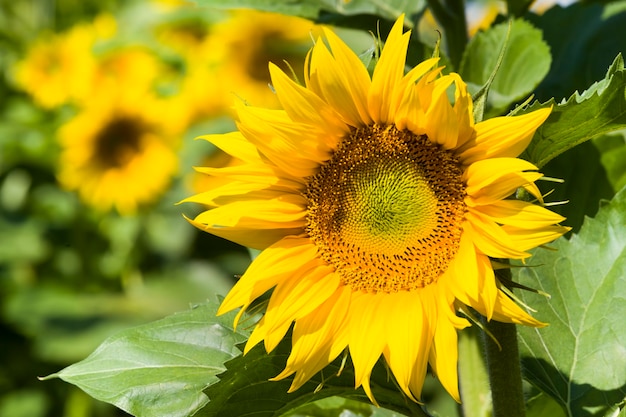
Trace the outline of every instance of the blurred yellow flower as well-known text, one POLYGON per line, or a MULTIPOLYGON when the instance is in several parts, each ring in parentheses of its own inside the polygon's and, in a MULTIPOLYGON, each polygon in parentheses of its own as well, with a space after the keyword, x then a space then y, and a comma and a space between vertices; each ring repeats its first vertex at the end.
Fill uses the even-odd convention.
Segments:
POLYGON ((89 24, 81 24, 73 27, 65 33, 43 36, 31 46, 25 58, 16 65, 15 72, 15 80, 19 86, 33 96, 34 100, 41 106, 47 108, 52 108, 71 102, 82 100, 88 96, 92 85, 96 64, 92 51, 95 44, 114 35, 116 28, 116 23, 113 17, 109 15, 102 15, 89 24))
POLYGON ((162 102, 149 95, 125 94, 121 91, 103 92, 97 97, 76 116, 60 129, 59 136, 62 147, 58 177, 59 181, 66 189, 78 191, 82 199, 88 204, 101 211, 106 211, 115 208, 120 213, 126 215, 135 213, 140 204, 152 202, 163 193, 178 168, 177 149, 180 135, 176 122, 171 126, 171 116, 162 102))
POLYGON ((288 71, 287 61, 298 74, 302 72, 302 59, 312 43, 311 32, 315 27, 313 23, 305 19, 253 10, 238 10, 231 17, 214 25, 206 48, 213 62, 220 63, 216 68, 216 77, 219 81, 224 95, 231 98, 236 96, 248 103, 265 107, 277 107, 279 103, 269 86, 271 81, 267 62, 271 62, 288 71))
POLYGON ((523 259, 531 255, 526 251, 556 239, 569 229, 556 225, 564 219, 541 206, 508 198, 521 186, 541 200, 535 181, 542 176, 531 163, 517 158, 550 113, 550 108, 515 117, 499 117, 475 124, 472 100, 459 74, 443 75, 437 59, 426 60, 405 74, 405 62, 410 33, 403 33, 403 16, 391 30, 372 77, 356 55, 331 31, 325 30, 325 39, 319 39, 308 55, 303 87, 274 65, 270 66, 271 80, 283 109, 273 110, 237 104, 238 132, 204 137, 240 162, 223 168, 200 168, 216 179, 215 187, 188 199, 212 207, 190 221, 200 229, 262 251, 223 301, 219 314, 241 307, 235 325, 255 300, 273 288, 265 314, 256 325, 246 345, 245 352, 263 340, 267 351, 273 350, 293 325, 292 349, 284 370, 275 380, 295 375, 290 389, 294 391, 347 349, 354 367, 356 387, 362 386, 371 400, 370 373, 382 355, 400 387, 410 400, 419 400, 428 363, 449 393, 458 401, 457 362, 457 331, 470 324, 456 312, 475 310, 492 320, 542 326, 502 291, 489 257, 523 259))

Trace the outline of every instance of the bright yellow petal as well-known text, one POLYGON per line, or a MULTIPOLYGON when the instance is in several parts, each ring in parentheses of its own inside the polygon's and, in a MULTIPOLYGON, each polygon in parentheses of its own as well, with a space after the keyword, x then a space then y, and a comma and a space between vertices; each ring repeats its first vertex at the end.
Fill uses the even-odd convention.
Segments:
POLYGON ((337 64, 339 72, 343 75, 343 83, 347 86, 346 93, 351 97, 358 114, 360 122, 364 124, 370 124, 371 122, 367 105, 367 97, 371 84, 369 73, 359 58, 338 36, 328 29, 324 28, 325 35, 337 64))
POLYGON ((450 77, 445 77, 437 80, 432 94, 433 99, 428 110, 425 115, 425 130, 430 140, 441 145, 446 149, 452 149, 456 147, 459 134, 458 120, 452 106, 449 101, 446 91, 450 85, 454 82, 454 78, 450 77))
MULTIPOLYGON (((502 322, 519 324, 536 327, 544 327, 546 324, 534 319, 505 294, 499 289, 494 310, 493 319, 502 322)), ((483 311, 477 310, 481 313, 483 311)))
POLYGON ((434 332, 431 328, 422 303, 430 303, 429 295, 423 296, 421 291, 414 292, 401 292, 388 295, 384 301, 384 307, 387 311, 386 316, 388 342, 384 352, 385 358, 400 387, 408 397, 415 401, 420 397, 423 382, 426 374, 428 359, 426 352, 429 351, 434 332), (417 387, 414 382, 418 382, 417 387))
POLYGON ((293 194, 301 192, 305 180, 300 177, 294 177, 285 173, 281 170, 274 166, 267 164, 247 164, 220 168, 202 167, 195 168, 198 172, 225 180, 246 182, 260 184, 267 187, 272 186, 278 188, 283 188, 293 190, 293 194))
POLYGON ((306 213, 299 199, 304 197, 289 195, 290 199, 277 200, 239 201, 222 206, 200 213, 193 221, 188 219, 192 224, 200 229, 242 245, 258 249, 263 249, 284 237, 290 235, 298 235, 304 231, 306 213))
POLYGON ((270 71, 274 88, 283 107, 289 116, 293 121, 314 126, 323 126, 325 131, 328 132, 327 145, 333 149, 339 138, 350 130, 341 120, 338 114, 335 113, 333 109, 312 91, 294 82, 276 66, 270 63, 270 71))
POLYGON ((535 132, 548 117, 552 108, 545 108, 520 116, 507 116, 491 118, 475 125, 476 137, 465 144, 460 150, 461 161, 465 164, 470 164, 488 158, 516 157, 524 151, 530 142, 535 132))
POLYGON ((470 209, 466 214, 466 221, 463 226, 463 233, 467 233, 478 249, 483 253, 488 256, 496 258, 503 258, 522 259, 531 255, 518 249, 511 237, 498 225, 478 212, 474 212, 470 209))
MULTIPOLYGON (((345 123, 354 127, 359 127, 365 124, 363 121, 347 80, 350 76, 350 73, 344 73, 342 69, 338 65, 333 56, 323 42, 317 42, 312 51, 312 55, 310 73, 310 88, 314 91, 335 109, 336 112, 341 115, 345 123)), ((367 119, 369 121, 369 115, 367 119)))
POLYGON ((454 399, 460 403, 460 397, 458 389, 458 376, 457 363, 458 361, 457 330, 453 325, 448 314, 441 310, 438 315, 435 329, 434 342, 431 349, 430 361, 437 376, 443 386, 454 399))
MULTIPOLYGON (((394 117, 394 122, 399 131, 407 128, 407 124, 414 126, 422 125, 425 109, 422 109, 416 90, 416 83, 421 78, 438 62, 439 58, 431 58, 420 63, 408 72, 401 80, 395 90, 393 100, 391 106, 396 109, 394 117)), ((422 135, 423 131, 417 132, 413 132, 422 135)))
POLYGON ((261 162, 261 158, 256 147, 242 136, 241 132, 230 132, 232 133, 206 135, 195 138, 205 140, 211 143, 223 151, 232 156, 246 162, 258 163, 261 162))
POLYGON ((311 269, 278 284, 274 290, 264 317, 268 325, 268 334, 265 340, 265 345, 268 352, 274 349, 282 339, 294 321, 307 315, 330 297, 337 290, 340 280, 339 276, 335 274, 332 267, 326 265, 319 259, 317 264, 313 263, 311 269))
POLYGON ((332 361, 344 350, 348 343, 347 332, 347 314, 350 303, 350 287, 341 287, 330 297, 314 311, 296 321, 293 332, 293 342, 291 351, 284 371, 272 379, 279 380, 297 373, 290 388, 290 392, 297 389, 332 361))
POLYGON ((572 228, 557 225, 551 226, 545 226, 533 229, 520 228, 506 225, 501 228, 509 235, 511 239, 520 250, 529 250, 553 241, 557 239, 569 231, 572 228))
POLYGON ((316 259, 317 253, 317 247, 307 238, 286 237, 277 242, 260 253, 249 266, 247 270, 226 296, 219 308, 217 315, 221 315, 236 308, 249 304, 280 282, 298 273, 301 268, 312 260, 316 259), (298 262, 292 262, 296 258, 298 262))
POLYGON ((469 206, 491 204, 509 196, 518 188, 532 183, 542 177, 542 173, 534 172, 537 168, 529 162, 515 158, 494 158, 479 161, 472 164, 465 171, 464 176, 467 186, 466 191, 467 195, 466 202, 469 206))
POLYGON ((497 290, 494 273, 489 258, 485 255, 477 251, 470 237, 470 234, 464 233, 461 239, 458 251, 446 274, 441 279, 445 285, 447 285, 449 291, 453 293, 457 299, 466 305, 473 307, 482 306, 488 319, 492 317, 493 309, 497 295, 497 290))
POLYGON ((373 294, 365 293, 354 293, 350 304, 349 346, 350 354, 354 365, 355 375, 355 387, 363 386, 364 389, 370 400, 374 401, 369 381, 373 367, 381 355, 386 343, 385 337, 380 336, 386 334, 387 321, 379 319, 386 316, 386 312, 383 307, 384 293, 373 294))
POLYGON ((258 148, 260 152, 282 170, 287 173, 296 177, 306 177, 314 174, 319 165, 330 157, 330 148, 322 146, 323 142, 319 141, 317 137, 312 134, 310 127, 292 122, 283 111, 261 109, 239 105, 237 109, 239 120, 238 127, 240 132, 252 143, 258 148))
POLYGON ((402 34, 404 17, 402 16, 396 21, 389 34, 379 60, 374 70, 372 81, 368 96, 368 105, 370 116, 375 123, 384 124, 394 119, 395 112, 396 108, 391 108, 396 84, 401 80, 404 75, 405 64, 410 32, 402 34))
POLYGON ((197 194, 182 201, 183 202, 193 202, 215 207, 239 201, 254 200, 276 199, 286 194, 284 189, 268 189, 264 184, 236 181, 229 181, 204 193, 197 194))
POLYGON ((475 207, 475 210, 479 211, 497 223, 525 229, 536 229, 557 224, 565 220, 565 218, 547 209, 535 204, 517 200, 502 200, 486 205, 475 207))
POLYGON ((454 110, 456 114, 459 132, 458 135, 457 146, 461 147, 475 136, 474 124, 473 107, 473 102, 471 96, 467 90, 467 85, 462 80, 459 75, 455 73, 452 73, 448 75, 454 78, 456 87, 455 93, 454 110))

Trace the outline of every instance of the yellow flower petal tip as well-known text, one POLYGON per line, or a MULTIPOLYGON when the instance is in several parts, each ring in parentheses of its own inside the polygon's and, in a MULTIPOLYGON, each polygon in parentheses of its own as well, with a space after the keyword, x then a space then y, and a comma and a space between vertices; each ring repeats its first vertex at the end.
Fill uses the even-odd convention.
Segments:
POLYGON ((418 402, 429 364, 452 396, 459 401, 457 373, 457 332, 469 323, 456 312, 472 309, 492 319, 538 327, 543 326, 501 290, 489 258, 525 259, 528 250, 557 238, 568 229, 554 225, 563 219, 539 206, 511 199, 519 187, 534 191, 534 183, 541 175, 531 163, 516 158, 550 112, 544 109, 524 116, 495 118, 475 125, 467 87, 458 74, 443 75, 435 60, 429 60, 404 74, 408 35, 402 32, 402 16, 393 28, 371 78, 354 53, 337 37, 327 33, 329 42, 317 42, 305 64, 304 86, 293 82, 275 66, 271 68, 273 84, 283 109, 270 111, 239 106, 239 134, 211 140, 244 162, 239 165, 205 171, 219 180, 219 187, 193 198, 214 207, 196 217, 196 226, 239 243, 253 242, 262 251, 227 297, 228 309, 247 308, 254 299, 274 288, 265 314, 253 332, 249 344, 264 343, 271 350, 293 325, 292 348, 285 370, 275 378, 295 377, 291 390, 297 389, 342 353, 349 352, 355 370, 355 386, 363 388, 371 401, 376 402, 369 381, 373 366, 383 356, 399 387, 410 399, 418 402), (232 138, 243 147, 227 145, 232 138))

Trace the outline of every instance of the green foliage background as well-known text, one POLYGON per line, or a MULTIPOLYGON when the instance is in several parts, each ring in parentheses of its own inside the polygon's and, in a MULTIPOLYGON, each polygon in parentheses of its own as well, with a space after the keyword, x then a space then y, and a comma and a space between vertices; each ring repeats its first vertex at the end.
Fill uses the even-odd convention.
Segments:
MULTIPOLYGON (((290 381, 267 382, 282 369, 290 345, 287 339, 270 356, 257 347, 242 359, 239 345, 247 338, 247 329, 232 330, 232 316, 214 318, 219 295, 225 293, 250 260, 247 250, 193 230, 180 216, 185 210, 173 204, 190 194, 183 179, 206 150, 191 140, 197 135, 232 130, 232 122, 219 118, 189 129, 180 155, 182 171, 159 202, 134 217, 95 214, 83 205, 75 194, 60 190, 53 175, 58 149, 52 137, 67 115, 40 109, 12 83, 10 69, 36 37, 47 31, 59 32, 104 10, 119 14, 141 9, 141 1, 38 1, 0 2, 0 170, 0 417, 73 416, 223 416, 398 416, 402 415, 489 416, 480 351, 472 351, 477 335, 469 331, 461 337, 461 367, 472 373, 463 382, 474 387, 470 395, 484 401, 467 401, 458 408, 433 379, 428 377, 422 408, 401 398, 381 363, 373 373, 373 389, 383 408, 371 407, 361 390, 354 390, 349 360, 340 376, 334 376, 342 365, 339 360, 293 395, 286 393, 290 381), (57 376, 41 383, 36 376, 57 376)), ((554 7, 539 15, 528 12, 529 2, 509 1, 510 24, 509 43, 487 97, 485 117, 552 106, 552 114, 523 156, 541 167, 546 176, 563 179, 563 183, 541 182, 549 201, 569 201, 552 208, 566 216, 573 232, 550 246, 557 250, 537 249, 527 268, 514 268, 514 280, 549 293, 551 297, 520 291, 520 299, 537 310, 536 317, 552 324, 543 330, 520 328, 520 345, 527 384, 528 416, 623 416, 626 393, 626 281, 626 72, 622 55, 626 50, 626 37, 618 35, 626 25, 626 1, 580 2, 568 7, 554 7)), ((399 14, 405 12, 414 28, 408 66, 433 53, 432 33, 422 32, 416 22, 428 10, 433 11, 442 35, 442 55, 450 70, 459 72, 475 94, 487 82, 498 59, 509 25, 502 14, 491 27, 469 39, 458 30, 463 1, 308 0, 279 2, 259 0, 197 0, 200 14, 208 10, 249 7, 301 16, 340 27, 385 33, 399 14)))

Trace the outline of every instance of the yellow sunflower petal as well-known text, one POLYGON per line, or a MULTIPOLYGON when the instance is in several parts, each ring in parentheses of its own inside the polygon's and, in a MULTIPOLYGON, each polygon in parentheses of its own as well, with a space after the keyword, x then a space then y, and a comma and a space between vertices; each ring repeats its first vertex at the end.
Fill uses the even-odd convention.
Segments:
POLYGON ((498 225, 478 212, 471 211, 471 208, 466 215, 468 221, 464 223, 464 233, 467 233, 478 249, 483 253, 491 257, 499 258, 523 259, 531 255, 518 249, 511 237, 498 225))
POLYGON ((339 285, 339 276, 333 272, 333 268, 323 264, 320 259, 316 266, 314 263, 309 271, 304 271, 302 275, 293 277, 278 284, 274 290, 264 317, 268 325, 267 336, 264 341, 268 351, 273 350, 284 336, 294 321, 305 316, 315 309, 335 292, 339 285))
MULTIPOLYGON (((391 295, 386 301, 388 313, 388 342, 384 352, 385 358, 399 385, 406 395, 414 401, 420 396, 429 358, 423 353, 429 351, 432 338, 434 333, 429 324, 429 320, 425 317, 427 313, 422 303, 422 297, 416 294, 401 292, 391 295)), ((428 302, 428 297, 424 297, 424 302, 428 302)))
POLYGON ((293 345, 284 371, 271 380, 279 380, 297 373, 290 388, 290 392, 294 391, 332 361, 344 350, 348 343, 346 327, 350 296, 350 291, 348 287, 339 287, 335 293, 320 305, 317 310, 297 320, 293 332, 293 345))
POLYGON ((404 15, 402 15, 395 23, 389 34, 379 60, 374 70, 372 81, 368 96, 368 106, 370 115, 373 121, 377 123, 383 124, 393 120, 396 109, 391 107, 391 102, 397 82, 403 77, 410 32, 402 34, 404 15))
POLYGON ((487 158, 516 157, 528 146, 536 130, 548 118, 552 108, 545 108, 520 116, 513 116, 497 117, 480 122, 474 126, 476 133, 475 138, 467 142, 460 150, 460 156, 463 163, 470 164, 487 158))
MULTIPOLYGON (((339 66, 335 59, 323 42, 317 42, 312 52, 313 53, 310 70, 310 87, 321 97, 334 108, 337 113, 341 115, 345 123, 354 127, 358 127, 364 124, 356 101, 352 94, 346 75, 339 66)), ((367 120, 370 120, 366 113, 367 120)))
POLYGON ((454 82, 454 78, 450 77, 446 77, 436 81, 433 93, 433 99, 428 110, 425 115, 425 131, 430 140, 441 145, 446 149, 452 149, 456 147, 459 134, 459 127, 457 118, 453 108, 449 101, 446 91, 450 85, 454 82))
POLYGON ((263 249, 286 236, 300 234, 304 231, 306 213, 300 204, 295 201, 264 200, 260 201, 241 201, 232 203, 200 213, 194 220, 188 219, 192 224, 200 229, 248 247, 263 249), (263 233, 250 233, 254 230, 263 230, 263 233))
MULTIPOLYGON (((519 324, 536 327, 543 327, 547 325, 535 319, 527 313, 505 294, 499 289, 494 310, 493 319, 502 322, 519 324)), ((478 311, 482 313, 479 309, 478 311)))
POLYGON ((545 244, 554 241, 569 231, 572 228, 557 225, 545 226, 532 229, 522 228, 506 225, 501 228, 509 235, 511 239, 520 250, 528 250, 545 244))
MULTIPOLYGON (((396 110, 394 117, 394 122, 399 130, 406 129, 408 124, 415 127, 419 126, 423 123, 425 110, 421 107, 415 84, 422 77, 438 62, 439 58, 431 58, 420 63, 408 72, 400 81, 394 93, 392 105, 396 110)), ((419 132, 414 131, 415 134, 423 134, 423 129, 419 132)))
POLYGON ((447 391, 456 401, 460 403, 460 397, 458 387, 458 375, 457 364, 458 358, 457 335, 457 330, 453 325, 448 315, 443 312, 439 312, 437 322, 435 327, 434 342, 431 348, 431 357, 430 361, 437 376, 443 386, 447 391))
POLYGON ((540 228, 557 224, 565 220, 565 218, 547 209, 537 205, 522 201, 516 200, 500 200, 487 205, 479 206, 475 207, 475 210, 479 211, 497 223, 525 229, 533 229, 540 228))
POLYGON ((328 29, 324 28, 324 33, 332 52, 338 66, 339 74, 343 76, 343 81, 347 87, 346 94, 352 98, 358 114, 360 122, 368 125, 371 121, 367 105, 367 96, 371 83, 369 73, 357 55, 340 40, 338 36, 328 29))
POLYGON ((320 142, 317 137, 311 134, 311 129, 305 126, 293 123, 283 111, 259 109, 240 105, 237 109, 238 116, 240 120, 238 126, 243 135, 259 149, 261 153, 282 170, 296 177, 306 177, 313 174, 316 168, 320 163, 329 158, 329 148, 320 146, 320 142))
POLYGON ((197 138, 208 141, 223 151, 232 156, 246 162, 262 162, 257 147, 245 139, 241 133, 242 132, 232 132, 233 133, 205 135, 197 138))
POLYGON ((270 64, 270 71, 273 85, 280 101, 290 118, 295 122, 307 124, 314 126, 324 126, 324 130, 328 133, 327 144, 330 147, 334 147, 339 137, 349 130, 332 108, 313 92, 306 88, 297 84, 292 80, 275 65, 270 64))
POLYGON ((362 386, 370 399, 375 402, 369 382, 372 369, 382 353, 386 343, 385 338, 380 336, 386 333, 387 322, 379 318, 387 315, 383 304, 386 294, 382 293, 377 294, 359 293, 354 293, 350 305, 349 348, 355 371, 355 387, 362 386))
POLYGON ((518 188, 532 183, 542 177, 542 173, 534 172, 537 168, 529 162, 515 158, 494 158, 475 162, 468 167, 464 175, 467 184, 466 191, 467 195, 466 202, 469 206, 490 204, 509 196, 518 188))
POLYGON ((497 295, 497 290, 494 273, 488 257, 482 253, 478 252, 473 244, 469 234, 465 234, 461 240, 457 255, 451 265, 449 272, 443 278, 447 284, 450 292, 452 292, 458 300, 471 307, 482 306, 488 319, 491 319, 497 295))
POLYGON ((221 315, 227 312, 250 303, 280 282, 297 273, 305 265, 316 258, 318 248, 307 238, 286 237, 267 248, 257 256, 239 280, 230 291, 221 304, 217 314, 221 315), (294 259, 299 259, 298 263, 291 262, 294 259))
POLYGON ((288 188, 294 190, 294 194, 298 192, 302 189, 303 178, 295 177, 285 173, 274 166, 257 164, 245 164, 220 168, 200 167, 195 169, 198 172, 219 178, 225 181, 237 181, 261 184, 267 187, 272 186, 279 188, 288 188))
POLYGON ((452 73, 448 75, 454 78, 456 87, 454 105, 454 110, 457 116, 457 120, 459 131, 457 141, 457 146, 461 147, 475 136, 473 108, 473 102, 467 89, 467 85, 462 80, 458 74, 452 73))

